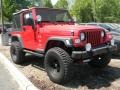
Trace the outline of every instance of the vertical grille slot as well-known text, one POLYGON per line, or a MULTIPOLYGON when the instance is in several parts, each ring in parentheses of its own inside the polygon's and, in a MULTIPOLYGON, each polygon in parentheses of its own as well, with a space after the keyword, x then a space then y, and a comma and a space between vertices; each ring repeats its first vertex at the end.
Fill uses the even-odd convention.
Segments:
POLYGON ((101 36, 101 31, 96 31, 98 30, 94 31, 90 30, 92 31, 89 31, 85 32, 86 36, 87 41, 86 39, 87 43, 91 43, 93 46, 98 45, 100 44, 101 36))

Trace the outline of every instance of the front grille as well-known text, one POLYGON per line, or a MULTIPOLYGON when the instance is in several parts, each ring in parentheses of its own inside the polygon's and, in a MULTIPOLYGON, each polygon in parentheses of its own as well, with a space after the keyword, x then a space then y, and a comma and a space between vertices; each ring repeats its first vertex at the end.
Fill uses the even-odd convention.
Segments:
POLYGON ((93 45, 91 46, 99 45, 101 40, 101 31, 96 31, 98 30, 94 31, 93 30, 85 32, 86 36, 86 39, 87 43, 91 43, 93 45))

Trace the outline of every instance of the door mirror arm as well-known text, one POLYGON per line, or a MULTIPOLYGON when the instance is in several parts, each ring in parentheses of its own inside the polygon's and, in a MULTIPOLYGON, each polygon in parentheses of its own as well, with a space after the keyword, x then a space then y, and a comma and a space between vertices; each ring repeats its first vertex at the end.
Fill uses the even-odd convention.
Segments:
POLYGON ((36 29, 35 25, 32 25, 32 29, 35 30, 36 30, 36 29))

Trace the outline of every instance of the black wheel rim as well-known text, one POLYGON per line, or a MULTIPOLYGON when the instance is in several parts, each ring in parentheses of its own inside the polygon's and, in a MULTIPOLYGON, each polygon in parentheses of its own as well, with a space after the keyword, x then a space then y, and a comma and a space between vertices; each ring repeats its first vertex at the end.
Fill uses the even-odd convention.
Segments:
POLYGON ((56 72, 60 72, 60 65, 58 61, 59 60, 53 60, 50 64, 51 68, 53 68, 56 72))
POLYGON ((59 61, 56 59, 52 58, 48 63, 49 65, 50 73, 54 76, 58 75, 60 73, 61 69, 59 61))

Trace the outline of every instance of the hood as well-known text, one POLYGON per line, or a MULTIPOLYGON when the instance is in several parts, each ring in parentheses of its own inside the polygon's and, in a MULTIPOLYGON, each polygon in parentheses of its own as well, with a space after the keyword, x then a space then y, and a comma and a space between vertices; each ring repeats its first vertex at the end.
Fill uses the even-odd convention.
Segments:
POLYGON ((100 28, 96 26, 92 26, 78 25, 45 25, 44 28, 46 28, 48 30, 54 30, 67 31, 71 31, 71 30, 75 32, 79 31, 88 30, 92 30, 97 29, 95 30, 100 29, 100 28))
POLYGON ((98 30, 99 29, 100 31, 100 28, 99 28, 95 26, 91 26, 77 25, 70 25, 66 24, 68 25, 62 24, 64 25, 60 24, 62 25, 58 24, 60 25, 56 24, 46 24, 45 26, 44 24, 42 28, 44 29, 44 33, 48 35, 49 35, 53 36, 51 35, 58 36, 65 36, 63 37, 68 36, 73 36, 74 33, 74 36, 78 36, 78 35, 81 31, 90 30, 98 30))

